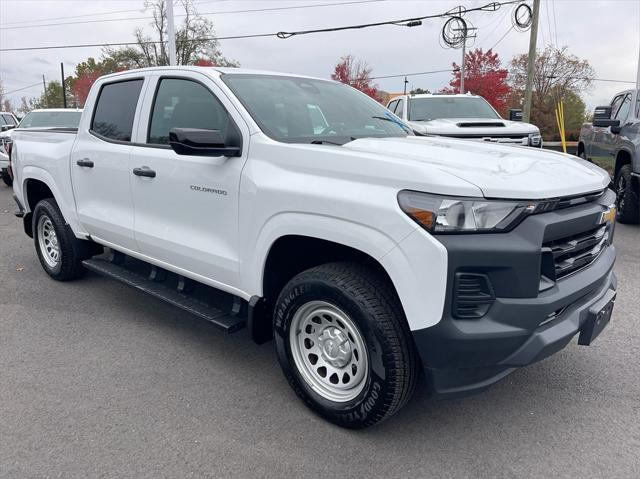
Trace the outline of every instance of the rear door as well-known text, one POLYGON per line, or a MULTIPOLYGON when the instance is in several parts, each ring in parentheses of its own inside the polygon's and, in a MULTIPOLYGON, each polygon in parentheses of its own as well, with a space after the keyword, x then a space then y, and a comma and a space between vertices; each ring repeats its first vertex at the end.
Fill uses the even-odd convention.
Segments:
POLYGON ((133 231, 134 209, 130 183, 131 179, 130 156, 132 145, 132 135, 136 118, 137 105, 141 102, 144 78, 138 77, 103 83, 94 102, 89 97, 87 104, 95 104, 93 111, 86 111, 81 123, 76 144, 71 156, 71 174, 79 220, 90 235, 101 242, 135 251, 137 247, 133 231))
POLYGON ((232 291, 224 285, 238 285, 239 271, 238 209, 240 176, 248 151, 248 128, 233 105, 211 78, 199 72, 177 71, 170 76, 156 76, 150 84, 143 108, 144 113, 138 129, 138 138, 132 152, 131 168, 141 168, 154 171, 155 177, 130 176, 135 207, 135 232, 140 251, 153 262, 211 285, 232 291), (223 133, 234 124, 244 138, 242 157, 216 157, 177 155, 168 144, 170 128, 193 128, 219 130, 223 133))

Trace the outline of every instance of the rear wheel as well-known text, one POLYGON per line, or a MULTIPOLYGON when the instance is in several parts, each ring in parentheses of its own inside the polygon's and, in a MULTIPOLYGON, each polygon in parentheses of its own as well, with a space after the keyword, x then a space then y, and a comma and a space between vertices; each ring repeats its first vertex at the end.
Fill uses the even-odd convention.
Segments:
POLYGON ((617 218, 620 223, 629 223, 634 224, 640 222, 639 197, 638 188, 634 188, 634 184, 632 174, 632 168, 630 164, 625 164, 619 171, 615 181, 617 218))
POLYGON ((380 273, 357 264, 345 263, 332 263, 313 268, 296 276, 285 286, 278 299, 274 316, 274 333, 278 357, 284 373, 294 391, 311 409, 335 424, 350 428, 361 428, 373 425, 392 415, 406 403, 414 389, 418 366, 412 341, 401 306, 389 281, 380 273))
POLYGON ((33 237, 38 257, 43 268, 52 278, 61 281, 71 280, 82 276, 85 271, 81 262, 91 256, 94 251, 94 245, 90 242, 77 239, 69 226, 65 221, 54 199, 44 199, 37 204, 33 212, 33 237))
POLYGON ((12 179, 7 171, 6 171, 2 173, 2 179, 5 184, 10 187, 12 186, 12 179))

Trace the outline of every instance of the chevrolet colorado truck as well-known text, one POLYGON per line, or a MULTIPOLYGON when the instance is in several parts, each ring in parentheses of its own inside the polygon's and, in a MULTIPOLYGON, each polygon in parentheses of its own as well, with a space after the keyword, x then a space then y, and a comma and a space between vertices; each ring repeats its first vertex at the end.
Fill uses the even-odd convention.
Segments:
POLYGON ((78 129, 13 130, 14 192, 26 234, 32 237, 42 268, 55 280, 77 279, 86 269, 114 278, 207 320, 230 333, 245 327, 257 343, 274 339, 276 354, 289 384, 306 405, 330 421, 347 428, 365 428, 390 416, 409 400, 419 374, 425 373, 435 395, 458 396, 481 391, 516 369, 552 355, 578 336, 579 344, 589 345, 609 322, 616 294, 613 195, 607 173, 578 157, 530 149, 436 137, 420 137, 376 101, 348 86, 328 80, 250 70, 183 66, 136 70, 100 77, 90 91, 78 129))
POLYGON ((581 129, 578 146, 578 156, 591 161, 603 161, 612 163, 613 179, 617 197, 616 201, 618 221, 622 223, 640 223, 640 89, 624 91, 616 95, 610 105, 596 107, 593 117, 593 121, 584 125, 581 129))
POLYGON ((468 94, 426 94, 404 95, 396 97, 389 102, 387 107, 410 126, 417 135, 432 135, 523 146, 542 147, 542 139, 539 129, 531 124, 503 119, 498 113, 482 96, 468 94))

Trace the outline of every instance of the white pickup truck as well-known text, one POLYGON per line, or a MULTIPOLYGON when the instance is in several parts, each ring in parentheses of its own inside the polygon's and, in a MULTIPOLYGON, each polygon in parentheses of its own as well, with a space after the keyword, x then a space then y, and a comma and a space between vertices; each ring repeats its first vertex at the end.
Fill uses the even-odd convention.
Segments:
POLYGON ((482 96, 468 94, 427 94, 403 95, 393 98, 386 107, 411 126, 417 135, 431 135, 508 144, 521 146, 542 147, 542 139, 539 129, 531 124, 503 119, 498 113, 482 96))
POLYGON ((309 407, 336 424, 352 428, 366 427, 387 418, 408 401, 419 373, 425 373, 435 394, 453 396, 479 392, 516 369, 556 353, 578 335, 580 344, 590 344, 608 323, 615 298, 614 197, 605 171, 578 158, 551 152, 443 138, 414 136, 404 123, 369 97, 343 84, 320 79, 238 69, 183 67, 166 67, 130 71, 102 77, 91 87, 78 130, 14 130, 13 166, 15 195, 26 233, 32 237, 43 269, 57 281, 80 277, 86 269, 120 280, 203 318, 231 333, 246 326, 254 340, 262 343, 274 337, 278 359, 293 390, 309 407))

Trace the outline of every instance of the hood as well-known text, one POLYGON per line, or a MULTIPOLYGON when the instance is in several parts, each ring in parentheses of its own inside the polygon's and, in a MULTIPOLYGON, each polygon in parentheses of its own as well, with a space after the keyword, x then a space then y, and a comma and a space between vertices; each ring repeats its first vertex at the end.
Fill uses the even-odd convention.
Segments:
POLYGON ((520 134, 539 133, 539 129, 534 125, 528 123, 518 122, 503 119, 475 118, 447 118, 445 119, 436 119, 425 121, 409 121, 408 123, 419 132, 433 134, 440 134, 444 135, 449 134, 462 135, 466 134, 473 135, 484 134, 488 135, 520 134))
POLYGON ((416 136, 403 138, 368 138, 355 140, 343 146, 351 150, 377 154, 399 159, 420 162, 448 173, 478 187, 486 198, 533 199, 542 199, 578 195, 601 190, 608 186, 610 179, 606 171, 592 164, 573 156, 546 150, 445 138, 416 136))

